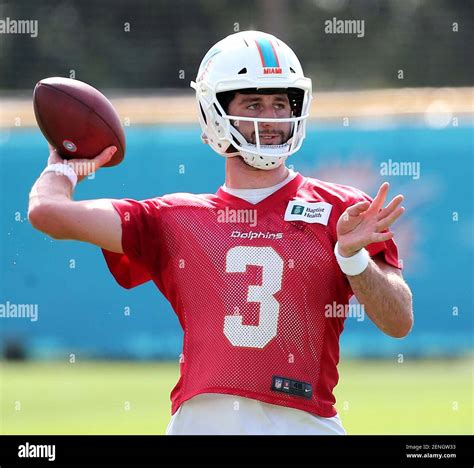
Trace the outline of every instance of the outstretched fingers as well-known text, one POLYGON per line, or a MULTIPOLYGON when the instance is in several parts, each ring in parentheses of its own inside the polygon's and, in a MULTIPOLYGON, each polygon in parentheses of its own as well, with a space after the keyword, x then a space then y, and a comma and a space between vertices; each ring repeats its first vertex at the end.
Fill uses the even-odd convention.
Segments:
POLYGON ((384 208, 380 210, 377 216, 377 220, 381 220, 391 214, 400 204, 404 199, 403 195, 399 194, 391 200, 391 202, 384 208))
POLYGON ((389 184, 388 182, 384 182, 380 187, 378 192, 376 196, 372 202, 370 207, 370 211, 373 212, 378 213, 383 206, 389 189, 389 184))
POLYGON ((376 232, 380 232, 383 231, 388 228, 404 213, 405 209, 404 207, 400 207, 396 209, 392 212, 392 213, 376 223, 376 232))
POLYGON ((388 232, 378 233, 373 233, 371 237, 371 243, 384 242, 389 240, 393 238, 394 237, 394 233, 390 231, 386 231, 388 232))
POLYGON ((346 212, 349 216, 357 216, 366 211, 370 205, 370 201, 360 201, 347 209, 346 212))

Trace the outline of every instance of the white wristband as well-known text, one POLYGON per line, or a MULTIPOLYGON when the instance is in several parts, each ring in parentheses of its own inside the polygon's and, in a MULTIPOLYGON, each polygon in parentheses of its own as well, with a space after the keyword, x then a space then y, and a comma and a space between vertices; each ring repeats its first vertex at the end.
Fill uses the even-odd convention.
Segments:
POLYGON ((52 172, 66 176, 72 184, 72 189, 74 189, 77 183, 78 178, 75 172, 72 167, 65 163, 54 163, 56 164, 51 164, 46 167, 43 171, 40 176, 48 172, 52 172))
POLYGON ((370 260, 370 256, 367 250, 363 248, 353 255, 349 257, 344 257, 339 254, 338 249, 338 243, 337 241, 334 250, 335 255, 338 263, 341 269, 346 275, 353 276, 360 274, 366 269, 368 265, 370 260))

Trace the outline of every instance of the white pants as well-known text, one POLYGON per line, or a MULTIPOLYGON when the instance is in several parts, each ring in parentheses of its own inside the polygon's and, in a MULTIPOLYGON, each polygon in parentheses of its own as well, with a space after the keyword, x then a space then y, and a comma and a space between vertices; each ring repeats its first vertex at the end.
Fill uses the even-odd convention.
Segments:
POLYGON ((208 393, 198 395, 183 403, 171 419, 168 425, 166 435, 310 435, 346 435, 345 431, 338 415, 328 418, 319 417, 302 410, 269 404, 256 400, 233 395, 208 393))

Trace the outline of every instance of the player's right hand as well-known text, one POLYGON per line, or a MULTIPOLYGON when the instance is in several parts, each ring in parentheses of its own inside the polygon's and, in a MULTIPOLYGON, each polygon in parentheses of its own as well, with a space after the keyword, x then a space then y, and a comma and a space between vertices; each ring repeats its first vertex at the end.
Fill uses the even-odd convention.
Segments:
POLYGON ((48 165, 58 163, 66 164, 74 170, 78 178, 78 182, 96 171, 110 160, 117 149, 115 146, 109 146, 93 159, 74 159, 68 160, 61 158, 56 149, 52 145, 48 143, 49 149, 50 151, 48 161, 48 165))

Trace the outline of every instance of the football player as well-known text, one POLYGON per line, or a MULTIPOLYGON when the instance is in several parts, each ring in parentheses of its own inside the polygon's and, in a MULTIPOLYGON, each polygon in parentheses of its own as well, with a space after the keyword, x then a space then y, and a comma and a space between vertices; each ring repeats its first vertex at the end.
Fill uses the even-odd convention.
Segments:
MULTIPOLYGON (((176 193, 140 201, 130 199, 73 201, 72 194, 77 177, 74 171, 62 175, 47 171, 35 184, 30 195, 29 219, 35 227, 56 239, 77 239, 101 247, 111 273, 122 287, 132 288, 151 280, 171 304, 184 331, 183 352, 180 361, 180 379, 171 393, 172 415, 167 434, 346 434, 335 406, 333 390, 338 381, 339 341, 346 316, 340 313, 354 294, 370 318, 387 335, 399 338, 408 334, 413 324, 411 291, 403 279, 391 225, 404 211, 401 194, 385 204, 389 184, 383 183, 374 199, 356 188, 307 177, 288 168, 285 161, 302 146, 312 94, 311 85, 293 51, 278 38, 262 32, 248 31, 228 36, 212 47, 203 59, 193 86, 195 90, 203 141, 226 160, 225 182, 215 194, 176 193)), ((96 168, 106 163, 115 149, 110 147, 95 159, 96 168)), ((61 163, 61 159, 53 149, 48 163, 61 163)))

